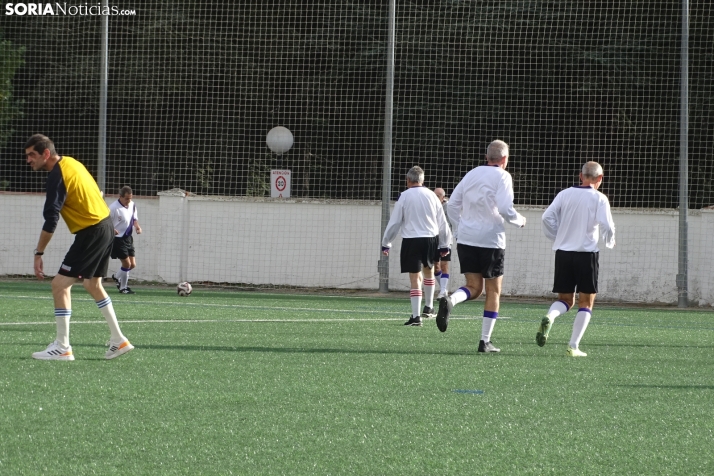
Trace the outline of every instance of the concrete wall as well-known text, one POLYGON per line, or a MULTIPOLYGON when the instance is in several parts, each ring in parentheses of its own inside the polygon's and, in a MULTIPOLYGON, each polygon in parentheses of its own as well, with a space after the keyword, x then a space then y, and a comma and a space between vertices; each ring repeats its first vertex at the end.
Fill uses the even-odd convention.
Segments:
MULTIPOLYGON (((136 199, 139 217, 144 233, 135 237, 138 265, 131 279, 174 283, 181 281, 278 285, 378 290, 377 262, 380 256, 380 226, 381 206, 379 202, 363 202, 199 197, 187 196, 182 191, 168 191, 157 197, 136 199)), ((617 244, 614 250, 601 249, 600 300, 677 303, 676 276, 678 272, 678 213, 674 211, 650 210, 613 210, 617 244)), ((503 286, 504 295, 551 296, 553 258, 551 243, 543 236, 540 226, 541 208, 516 207, 528 220, 526 228, 507 227, 506 269, 503 286)), ((43 195, 0 193, 0 216, 4 225, 0 242, 0 275, 32 275, 32 255, 42 224, 43 195)), ((714 298, 712 239, 714 235, 714 210, 690 211, 689 222, 689 297, 694 305, 712 305, 714 298)), ((45 255, 45 269, 50 276, 57 270, 73 238, 61 222, 45 255)), ((408 276, 399 274, 399 240, 390 256, 390 290, 408 290, 408 276)), ((464 282, 454 256, 450 289, 456 289, 464 282)), ((119 262, 113 259, 108 275, 118 269, 119 262)), ((108 204, 117 197, 107 197, 108 204)))

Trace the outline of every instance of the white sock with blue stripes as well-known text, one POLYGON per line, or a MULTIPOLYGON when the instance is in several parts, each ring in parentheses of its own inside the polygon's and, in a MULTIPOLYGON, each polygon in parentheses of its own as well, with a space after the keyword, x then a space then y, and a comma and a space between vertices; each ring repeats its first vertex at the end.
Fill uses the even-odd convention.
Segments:
POLYGON ((108 295, 105 299, 96 302, 97 305, 108 324, 111 334, 111 342, 117 344, 127 340, 120 330, 111 299, 108 295))
POLYGON ((72 310, 68 309, 55 308, 54 312, 56 320, 57 326, 57 336, 56 340, 61 347, 65 349, 69 348, 69 324, 71 316, 72 310))

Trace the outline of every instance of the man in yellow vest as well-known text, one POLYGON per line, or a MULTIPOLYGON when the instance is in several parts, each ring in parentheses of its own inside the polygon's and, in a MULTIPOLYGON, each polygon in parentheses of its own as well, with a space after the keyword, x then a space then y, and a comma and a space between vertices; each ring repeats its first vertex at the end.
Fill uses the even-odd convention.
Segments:
POLYGON ((69 323, 71 315, 71 287, 79 280, 93 298, 109 326, 111 335, 105 359, 112 359, 135 349, 120 330, 111 299, 104 290, 102 280, 107 272, 114 235, 114 231, 109 210, 95 180, 83 165, 72 157, 57 155, 52 141, 44 135, 35 134, 24 144, 27 161, 34 171, 44 170, 49 172, 46 185, 46 200, 43 213, 45 220, 34 254, 34 273, 41 281, 45 276, 42 256, 53 235, 61 215, 75 239, 52 281, 52 289, 57 327, 57 338, 43 351, 32 353, 34 359, 73 361, 74 355, 69 340, 69 323))

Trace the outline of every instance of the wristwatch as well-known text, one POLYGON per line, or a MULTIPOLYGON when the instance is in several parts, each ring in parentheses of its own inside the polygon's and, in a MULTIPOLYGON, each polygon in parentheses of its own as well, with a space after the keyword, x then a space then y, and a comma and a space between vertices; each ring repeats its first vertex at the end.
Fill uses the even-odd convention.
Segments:
POLYGON ((41 256, 45 253, 43 252, 41 252, 36 249, 34 251, 34 255, 37 256, 41 256))

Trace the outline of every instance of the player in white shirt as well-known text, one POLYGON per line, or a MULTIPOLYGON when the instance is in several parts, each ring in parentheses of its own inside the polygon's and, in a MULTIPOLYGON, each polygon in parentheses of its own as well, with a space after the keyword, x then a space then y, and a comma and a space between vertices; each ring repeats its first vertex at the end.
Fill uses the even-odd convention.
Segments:
POLYGON ((433 271, 434 257, 438 252, 442 256, 448 255, 452 240, 452 235, 441 204, 434 192, 423 186, 424 172, 419 166, 413 166, 407 174, 407 190, 401 193, 392 213, 382 240, 382 253, 388 255, 393 241, 401 229, 402 243, 400 257, 401 273, 409 273, 411 289, 410 294, 412 312, 410 319, 404 324, 410 326, 422 326, 421 317, 434 317, 433 305, 435 286, 435 281, 433 271), (423 314, 419 314, 423 296, 425 303, 423 314))
POLYGON ((135 250, 133 244, 132 230, 136 230, 136 234, 141 234, 142 230, 139 224, 136 206, 133 200, 133 190, 128 186, 123 186, 120 191, 120 198, 109 206, 111 219, 114 227, 115 236, 111 254, 111 259, 119 259, 121 262, 120 270, 112 276, 116 283, 120 293, 125 294, 136 294, 128 286, 129 272, 136 267, 135 250))
MULTIPOLYGON (((437 300, 448 295, 449 270, 451 258, 451 252, 442 258, 440 254, 435 255, 434 270, 435 280, 439 283, 440 291, 437 300)), ((434 192, 442 204, 448 223, 448 214, 446 209, 448 201, 443 188, 435 188, 434 192)))
POLYGON ((544 346, 555 318, 569 310, 574 304, 577 289, 579 306, 566 355, 581 357, 588 355, 579 349, 579 343, 590 321, 598 286, 599 254, 598 241, 601 236, 606 247, 612 249, 615 245, 615 225, 612 218, 608 197, 598 191, 603 179, 603 168, 596 162, 590 161, 583 166, 580 175, 581 185, 572 187, 560 192, 542 216, 542 228, 546 237, 554 242, 552 249, 556 252, 555 261, 555 272, 553 292, 558 294, 558 300, 552 304, 547 314, 542 320, 536 335, 536 341, 539 346, 544 346))
POLYGON ((450 296, 439 300, 439 309, 436 320, 437 326, 442 333, 446 331, 450 314, 454 306, 465 301, 478 298, 485 288, 486 296, 483 314, 481 337, 477 352, 501 352, 491 342, 491 335, 498 315, 505 258, 506 237, 504 222, 523 228, 527 220, 515 210, 512 177, 506 170, 509 156, 508 144, 497 139, 488 146, 486 156, 487 163, 469 171, 454 190, 447 205, 448 215, 453 226, 461 270, 466 279, 466 285, 460 288, 450 296))

